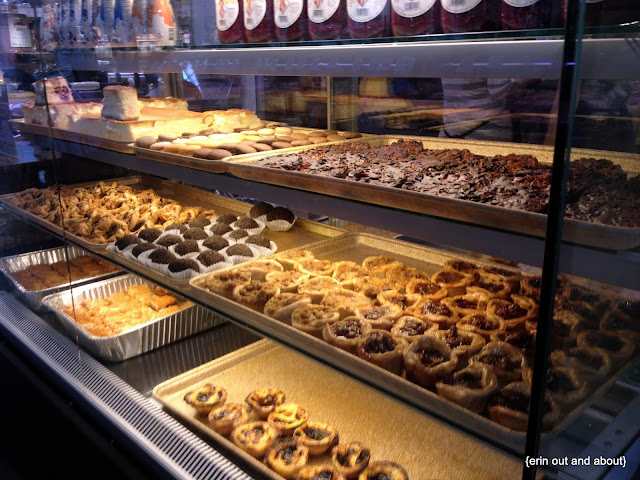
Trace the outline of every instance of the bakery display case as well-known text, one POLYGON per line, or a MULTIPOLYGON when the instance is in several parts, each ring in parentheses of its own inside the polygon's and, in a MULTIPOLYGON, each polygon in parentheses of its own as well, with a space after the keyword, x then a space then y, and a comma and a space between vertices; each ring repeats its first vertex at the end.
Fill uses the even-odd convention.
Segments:
POLYGON ((63 415, 84 428, 74 441, 115 445, 105 463, 123 466, 125 477, 214 478, 611 479, 638 470, 640 383, 638 364, 640 321, 640 188, 640 75, 638 7, 620 0, 551 2, 539 1, 302 2, 92 1, 8 5, 0 14, 6 28, 2 61, 2 144, 0 333, 3 364, 14 366, 60 405, 75 405, 63 415))

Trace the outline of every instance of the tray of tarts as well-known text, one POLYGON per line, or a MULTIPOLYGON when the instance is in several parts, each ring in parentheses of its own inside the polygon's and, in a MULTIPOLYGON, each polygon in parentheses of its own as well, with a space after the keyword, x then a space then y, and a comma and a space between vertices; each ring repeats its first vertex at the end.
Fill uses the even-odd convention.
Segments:
MULTIPOLYGON (((227 172, 239 178, 309 191, 507 230, 543 237, 545 233, 553 148, 546 146, 405 136, 379 136, 346 141, 339 144, 316 147, 302 146, 286 152, 263 152, 228 160, 227 172)), ((632 249, 640 244, 640 157, 634 154, 578 149, 573 149, 563 239, 573 243, 611 249, 632 249)))
POLYGON ((75 246, 69 246, 65 251, 65 247, 61 247, 0 258, 0 270, 11 283, 19 294, 32 309, 38 310, 44 297, 70 288, 105 279, 123 273, 122 270, 106 261, 94 256, 75 246))
MULTIPOLYGON (((508 267, 463 258, 439 250, 366 234, 348 234, 294 250, 278 253, 269 258, 199 276, 190 281, 196 297, 230 315, 309 352, 340 369, 349 364, 350 372, 428 411, 436 413, 512 450, 524 446, 533 350, 534 351, 540 278, 508 267)), ((640 302, 562 276, 554 320, 554 334, 544 423, 546 435, 559 433, 596 396, 606 389, 635 357, 640 330, 640 302)))
POLYGON ((154 388, 153 395, 165 408, 189 427, 213 441, 218 447, 244 460, 259 478, 315 480, 319 479, 396 480, 502 479, 516 478, 520 469, 516 460, 467 436, 303 355, 264 339, 164 382, 154 388))
POLYGON ((121 361, 157 348, 220 324, 225 320, 211 311, 195 305, 138 276, 128 274, 119 277, 77 287, 72 290, 52 294, 42 299, 42 305, 56 314, 66 333, 94 356, 107 361, 121 361))

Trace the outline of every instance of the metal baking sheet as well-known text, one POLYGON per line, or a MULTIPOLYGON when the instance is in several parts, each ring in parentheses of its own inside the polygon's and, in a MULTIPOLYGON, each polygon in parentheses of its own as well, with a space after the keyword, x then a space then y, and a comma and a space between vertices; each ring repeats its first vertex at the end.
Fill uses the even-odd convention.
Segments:
POLYGON ((134 153, 132 149, 128 146, 128 142, 120 142, 100 137, 94 136, 42 125, 36 125, 24 122, 24 119, 14 119, 9 121, 14 128, 21 133, 26 133, 48 137, 52 137, 58 139, 82 144, 128 154, 134 153))
MULTIPOLYGON (((191 286, 196 290, 192 295, 206 303, 214 305, 225 313, 299 349, 304 349, 308 354, 332 365, 341 370, 348 370, 350 374, 379 386, 382 390, 398 396, 421 409, 434 413, 450 420, 459 426, 517 453, 524 448, 525 434, 505 427, 443 398, 432 392, 387 371, 376 367, 359 358, 285 324, 221 296, 215 294, 206 289, 205 282, 208 275, 204 274, 190 280, 191 286)), ((431 274, 441 269, 445 261, 466 257, 457 254, 391 239, 365 234, 346 234, 340 237, 306 246, 317 258, 334 261, 349 260, 360 263, 369 255, 391 255, 405 264, 431 274)), ((594 397, 601 394, 611 382, 616 381, 613 375, 608 383, 599 388, 588 400, 579 405, 548 433, 544 436, 555 435, 565 428, 583 408, 593 401, 594 397)), ((479 265, 491 265, 516 272, 520 270, 495 263, 465 258, 479 265)))
MULTIPOLYGON (((65 251, 65 247, 58 247, 60 248, 49 249, 1 258, 0 261, 0 270, 11 283, 15 289, 32 310, 39 310, 41 306, 41 302, 44 297, 64 290, 111 277, 122 274, 122 270, 118 270, 100 275, 72 281, 58 286, 40 290, 27 290, 11 275, 12 273, 26 268, 33 265, 50 264, 60 261, 66 261, 65 251)), ((85 255, 90 255, 90 253, 75 246, 68 246, 67 251, 69 260, 85 255)))
MULTIPOLYGON (((184 402, 183 398, 186 393, 209 382, 222 386, 227 390, 227 403, 241 403, 252 390, 268 386, 278 387, 286 393, 287 399, 308 409, 310 420, 330 424, 338 431, 340 442, 359 441, 371 449, 372 461, 389 460, 402 464, 411 479, 469 480, 473 479, 500 480, 521 478, 521 464, 517 459, 486 445, 438 420, 422 414, 356 381, 304 356, 267 340, 262 340, 180 375, 155 387, 153 395, 164 407, 188 426, 256 468, 262 478, 278 479, 282 478, 211 429, 208 425, 205 417, 195 415, 194 410, 184 402), (317 392, 332 392, 322 396, 317 392)), ((331 463, 330 456, 325 454, 317 458, 311 458, 309 465, 331 463)))
MULTIPOLYGON (((255 162, 264 158, 285 153, 295 153, 309 150, 316 147, 304 146, 284 152, 273 151, 246 155, 243 159, 229 160, 228 173, 243 179, 309 191, 431 215, 542 237, 546 234, 546 215, 416 192, 390 187, 304 173, 254 166, 255 162)), ((421 141, 427 149, 468 149, 478 154, 491 155, 518 153, 535 155, 542 163, 551 163, 553 158, 553 148, 548 146, 424 137, 400 136, 382 136, 348 141, 365 141, 374 146, 389 145, 401 139, 421 141)), ((640 229, 601 225, 574 219, 564 219, 563 240, 582 245, 619 250, 636 248, 640 243, 640 229)), ((633 175, 640 173, 640 155, 581 149, 572 149, 572 158, 594 157, 608 159, 622 166, 624 170, 633 175)))
POLYGON ((47 296, 42 301, 43 305, 56 314, 68 336, 77 341, 81 346, 100 359, 115 362, 133 357, 223 323, 224 319, 208 309, 195 305, 109 337, 102 337, 91 334, 72 318, 61 311, 63 307, 71 304, 72 299, 76 304, 86 299, 103 298, 123 290, 129 286, 147 284, 155 288, 154 283, 132 274, 128 274, 120 277, 86 285, 66 291, 47 296))

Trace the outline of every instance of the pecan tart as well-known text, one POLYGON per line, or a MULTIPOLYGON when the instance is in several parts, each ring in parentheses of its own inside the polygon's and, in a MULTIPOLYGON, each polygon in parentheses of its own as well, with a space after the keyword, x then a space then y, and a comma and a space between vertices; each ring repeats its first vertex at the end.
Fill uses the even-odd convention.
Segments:
POLYGON ((457 312, 442 303, 433 301, 426 298, 419 301, 414 307, 412 315, 429 322, 437 323, 441 329, 446 329, 453 325, 455 325, 460 318, 457 312))
POLYGON ((265 315, 290 325, 292 312, 300 307, 311 304, 311 297, 308 295, 304 295, 296 293, 278 293, 270 298, 266 303, 263 311, 265 315))
POLYGON ((362 263, 362 266, 366 269, 370 271, 374 271, 382 267, 393 264, 402 265, 402 264, 391 257, 382 255, 376 256, 370 256, 365 258, 362 263))
POLYGON ((281 264, 274 260, 270 259, 261 259, 259 260, 255 260, 241 265, 235 268, 234 271, 242 272, 246 271, 251 273, 252 280, 265 281, 267 274, 274 272, 283 272, 283 268, 281 264))
POLYGON ((396 290, 388 290, 380 293, 377 297, 378 302, 382 305, 394 305, 399 307, 404 314, 410 313, 418 302, 422 300, 421 296, 417 294, 403 294, 396 290))
POLYGON ((444 266, 444 270, 448 270, 455 271, 467 274, 474 274, 478 272, 479 268, 478 266, 470 262, 464 260, 458 259, 454 259, 445 261, 444 266))
POLYGON ((441 338, 428 334, 412 342, 404 352, 404 361, 407 378, 424 387, 429 388, 433 387, 438 380, 454 372, 458 364, 458 360, 457 356, 441 338))
POLYGON ((560 409, 567 409, 578 403, 585 398, 588 393, 588 387, 586 382, 578 376, 574 369, 566 367, 552 367, 547 370, 546 387, 546 394, 553 398, 560 409))
POLYGON ((511 286, 508 282, 491 278, 478 276, 466 289, 467 294, 479 293, 483 294, 492 299, 496 298, 503 299, 508 299, 511 293, 511 286))
POLYGON ((251 281, 251 272, 237 272, 234 270, 225 270, 223 271, 210 273, 206 279, 206 288, 210 291, 214 293, 228 298, 232 298, 233 292, 237 286, 246 284, 251 281))
POLYGON ((503 320, 507 329, 514 329, 520 327, 524 327, 526 321, 534 318, 535 314, 535 310, 527 309, 518 304, 505 299, 499 299, 495 298, 488 301, 487 312, 503 320))
POLYGON ((220 406, 226 402, 227 394, 226 390, 223 387, 215 386, 209 382, 200 388, 189 392, 184 395, 184 401, 192 407, 195 408, 198 414, 204 415, 208 414, 211 410, 220 406))
POLYGON ((577 338, 577 345, 579 346, 595 348, 605 352, 610 358, 614 367, 618 367, 628 360, 633 354, 635 347, 633 340, 623 333, 609 331, 589 330, 585 330, 580 333, 577 338))
POLYGON ((295 328, 318 338, 322 338, 322 331, 326 324, 334 323, 340 320, 340 313, 332 307, 322 305, 308 304, 294 310, 291 315, 291 325, 295 328))
POLYGON ((263 419, 266 419, 271 412, 278 406, 285 402, 286 396, 284 392, 276 388, 262 388, 251 392, 246 398, 245 400, 249 405, 254 413, 263 419))
POLYGON ((295 479, 298 473, 307 463, 309 455, 309 451, 307 447, 294 441, 285 441, 279 443, 269 450, 265 459, 265 464, 277 473, 286 479, 295 479))
POLYGON ((392 327, 390 331, 394 335, 405 340, 410 343, 420 337, 427 332, 434 332, 439 330, 439 325, 433 322, 431 322, 412 316, 401 316, 392 327))
POLYGON ((391 284, 398 290, 404 290, 409 281, 416 279, 420 279, 428 281, 430 280, 430 276, 423 272, 412 267, 406 266, 400 263, 395 263, 373 270, 372 274, 378 277, 382 277, 391 284))
POLYGON ((590 382, 596 382, 605 379, 608 375, 612 368, 612 363, 608 354, 603 350, 581 346, 577 346, 566 350, 555 350, 550 355, 551 364, 555 367, 566 367, 573 368, 580 377, 590 382))
POLYGON ((298 249, 294 249, 280 253, 274 258, 277 261, 283 266, 285 270, 291 270, 295 268, 295 263, 301 260, 306 260, 313 259, 314 257, 313 253, 307 250, 298 249))
POLYGON ((375 300, 381 292, 394 289, 392 284, 383 278, 372 276, 364 276, 356 279, 353 284, 353 290, 366 296, 375 300))
POLYGON ((503 281, 509 283, 512 291, 517 292, 520 288, 520 282, 522 278, 521 273, 497 267, 490 267, 484 266, 479 269, 479 275, 492 281, 503 281))
POLYGON ((306 424, 295 429, 293 433, 293 438, 296 442, 305 446, 309 449, 309 454, 313 456, 321 455, 338 444, 339 440, 338 432, 334 428, 327 424, 319 422, 307 422, 306 424))
POLYGON ((417 294, 434 302, 438 302, 447 297, 448 293, 447 289, 434 282, 429 279, 413 278, 406 285, 405 289, 408 294, 417 294))
POLYGON ((211 411, 208 416, 208 420, 213 430, 222 435, 227 436, 237 427, 250 421, 250 413, 246 406, 238 404, 226 404, 211 411))
POLYGON ((489 342, 481 351, 469 359, 470 364, 479 362, 491 366, 496 374, 500 383, 505 384, 521 380, 523 370, 527 365, 526 360, 521 350, 505 342, 489 342))
POLYGON ((233 300, 252 309, 262 313, 268 300, 279 293, 279 291, 277 287, 268 283, 256 280, 252 280, 248 283, 240 285, 234 288, 232 296, 233 300))
POLYGON ((487 312, 477 312, 463 316, 457 324, 458 330, 464 330, 479 334, 488 340, 492 335, 505 330, 506 323, 499 317, 487 312))
POLYGON ((258 421, 243 424, 233 430, 230 437, 233 443, 250 455, 256 458, 262 458, 280 436, 280 431, 275 427, 264 421, 258 421))
POLYGON ((335 267, 334 263, 328 260, 322 260, 314 258, 310 259, 302 259, 297 261, 294 268, 304 273, 310 274, 312 276, 327 276, 331 277, 333 273, 335 267))
POLYGON ((292 293, 297 293, 298 288, 301 284, 310 278, 310 276, 296 270, 289 270, 285 271, 279 272, 276 271, 267 273, 265 277, 265 281, 278 287, 281 293, 291 292, 292 293))
POLYGON ((378 329, 389 330, 403 314, 402 308, 397 305, 391 303, 389 304, 385 304, 373 306, 363 309, 359 307, 356 311, 356 316, 360 317, 368 321, 374 329, 378 329))
POLYGON ((332 452, 332 464, 336 470, 348 479, 356 478, 368 465, 371 457, 370 450, 358 442, 351 442, 333 447, 332 452))
POLYGON ((435 335, 446 343, 458 357, 459 365, 465 365, 469 358, 479 352, 487 343, 485 339, 480 335, 469 331, 459 330, 455 324, 452 327, 446 330, 435 331, 435 335))
POLYGON ((523 276, 520 281, 520 292, 524 295, 536 299, 537 302, 540 297, 540 293, 542 284, 542 280, 541 276, 523 276))
POLYGON ((360 338, 371 330, 371 325, 365 320, 358 317, 352 316, 331 324, 327 324, 323 327, 322 336, 325 341, 341 349, 349 352, 355 354, 360 338))
POLYGON ((308 466, 303 468, 297 475, 296 480, 346 480, 346 478, 340 473, 331 465, 320 465, 318 466, 308 466))
POLYGON ((335 263, 335 267, 332 276, 342 287, 352 289, 356 279, 367 275, 367 270, 363 267, 351 261, 341 261, 335 263))
POLYGON ((394 462, 388 461, 378 461, 374 462, 371 462, 363 472, 358 476, 358 480, 409 480, 408 474, 402 466, 394 462))
POLYGON ((311 277, 301 283, 298 287, 298 293, 311 296, 313 304, 321 302, 325 295, 329 292, 341 289, 342 287, 333 278, 329 277, 320 276, 318 277, 311 277))
POLYGON ((321 304, 337 309, 343 319, 349 316, 355 315, 358 309, 365 309, 373 306, 373 302, 370 298, 353 291, 345 289, 341 289, 339 290, 331 291, 324 295, 321 304))
POLYGON ((267 420, 269 424, 279 429, 282 435, 285 436, 291 435, 295 429, 305 424, 308 418, 307 410, 294 403, 286 403, 276 406, 268 416, 267 420))
POLYGON ((364 360, 378 366, 395 374, 400 375, 403 369, 403 354, 408 345, 406 340, 396 337, 387 330, 374 329, 363 335, 359 341, 356 350, 357 355, 364 360))
MULTIPOLYGON (((489 400, 488 410, 490 418, 494 421, 510 429, 518 431, 526 431, 528 423, 529 404, 531 394, 530 389, 524 382, 513 382, 504 387, 489 400)), ((550 397, 545 398, 543 409, 544 413, 542 421, 542 426, 545 431, 551 429, 556 422, 559 416, 559 412, 555 403, 550 397)))
POLYGON ((490 397, 495 393, 498 388, 498 380, 491 367, 480 363, 476 363, 450 375, 443 377, 440 381, 436 383, 436 389, 439 395, 455 403, 480 414, 483 411, 490 397))
POLYGON ((473 275, 453 270, 442 270, 432 274, 431 281, 438 284, 442 287, 447 289, 449 297, 450 296, 462 295, 466 293, 466 287, 472 283, 474 279, 473 275))
POLYGON ((467 294, 444 298, 441 303, 453 310, 457 312, 460 317, 471 314, 486 311, 489 299, 486 295, 479 293, 475 293, 471 294, 467 294))

